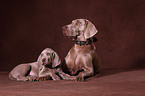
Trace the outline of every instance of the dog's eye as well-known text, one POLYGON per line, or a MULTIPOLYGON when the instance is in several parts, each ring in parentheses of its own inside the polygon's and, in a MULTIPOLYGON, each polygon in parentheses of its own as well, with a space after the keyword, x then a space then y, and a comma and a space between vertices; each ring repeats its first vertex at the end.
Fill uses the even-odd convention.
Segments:
POLYGON ((78 22, 77 20, 76 25, 80 26, 82 24, 79 20, 78 22))
POLYGON ((44 54, 41 54, 42 57, 44 54))
POLYGON ((81 24, 79 23, 78 21, 76 24, 77 26, 81 24))

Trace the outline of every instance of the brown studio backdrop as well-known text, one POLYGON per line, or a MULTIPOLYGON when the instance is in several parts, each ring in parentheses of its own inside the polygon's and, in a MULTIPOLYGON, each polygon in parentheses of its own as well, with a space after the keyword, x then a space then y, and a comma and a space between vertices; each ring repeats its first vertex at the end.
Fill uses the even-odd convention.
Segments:
POLYGON ((0 71, 9 71, 15 66, 20 63, 23 63, 36 61, 40 53, 44 48, 49 47, 55 50, 59 55, 63 59, 67 53, 74 43, 71 39, 65 37, 64 38, 61 27, 69 23, 74 19, 81 18, 85 18, 89 20, 94 23, 99 31, 96 36, 99 40, 95 44, 97 47, 97 51, 102 61, 102 69, 120 70, 127 69, 145 69, 145 28, 144 20, 145 14, 145 0, 2 0, 0 3, 0 25, 1 23, 0 30, 0 41, 1 45, 0 50, 0 71))

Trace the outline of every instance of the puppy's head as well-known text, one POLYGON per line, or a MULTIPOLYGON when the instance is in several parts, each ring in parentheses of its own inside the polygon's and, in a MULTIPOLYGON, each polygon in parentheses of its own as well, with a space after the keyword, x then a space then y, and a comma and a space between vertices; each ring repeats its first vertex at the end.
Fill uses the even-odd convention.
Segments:
POLYGON ((73 20, 71 24, 67 25, 66 25, 62 28, 63 30, 64 35, 70 37, 76 38, 80 36, 82 36, 79 38, 84 38, 86 40, 89 38, 93 37, 98 31, 97 30, 95 27, 89 20, 85 19, 75 19, 77 20, 73 20))
POLYGON ((53 68, 57 66, 61 63, 61 59, 60 61, 59 57, 55 51, 49 48, 47 48, 43 50, 40 55, 38 59, 39 64, 41 64, 41 65, 46 67, 53 68))
POLYGON ((44 50, 41 54, 41 61, 42 65, 44 65, 46 67, 51 67, 52 66, 53 54, 53 53, 48 52, 50 51, 44 50))

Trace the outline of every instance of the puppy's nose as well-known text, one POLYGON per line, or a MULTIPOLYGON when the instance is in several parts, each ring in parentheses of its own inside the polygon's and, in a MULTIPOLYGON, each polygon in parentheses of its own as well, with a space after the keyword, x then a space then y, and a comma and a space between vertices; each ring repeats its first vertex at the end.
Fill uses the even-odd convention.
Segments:
POLYGON ((46 60, 46 58, 44 58, 43 57, 42 62, 45 62, 46 60))

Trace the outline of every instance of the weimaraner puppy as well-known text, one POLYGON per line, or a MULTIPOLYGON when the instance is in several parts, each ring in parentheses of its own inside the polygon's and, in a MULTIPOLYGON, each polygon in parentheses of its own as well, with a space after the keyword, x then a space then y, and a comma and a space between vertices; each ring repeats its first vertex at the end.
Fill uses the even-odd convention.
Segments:
POLYGON ((42 81, 47 79, 60 80, 60 76, 63 79, 68 80, 66 79, 72 80, 75 78, 71 77, 67 74, 63 73, 60 67, 61 61, 58 55, 55 51, 50 48, 45 48, 47 49, 44 49, 38 58, 37 62, 30 63, 17 65, 9 74, 9 78, 12 80, 23 81, 29 81, 38 80, 36 81, 42 80, 42 81))
POLYGON ((75 42, 74 46, 72 47, 65 58, 65 63, 63 63, 63 68, 64 72, 68 73, 73 76, 77 76, 75 78, 75 80, 80 81, 84 81, 85 76, 86 77, 89 77, 94 75, 100 71, 100 60, 97 54, 96 53, 96 48, 94 44, 93 43, 93 37, 95 42, 95 38, 93 36, 98 32, 96 28, 89 20, 83 19, 75 19, 77 20, 73 20, 71 24, 67 25, 66 25, 62 28, 63 30, 64 35, 68 37, 71 37, 75 42))

